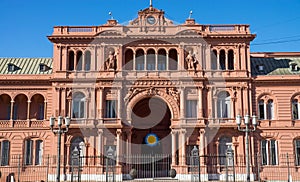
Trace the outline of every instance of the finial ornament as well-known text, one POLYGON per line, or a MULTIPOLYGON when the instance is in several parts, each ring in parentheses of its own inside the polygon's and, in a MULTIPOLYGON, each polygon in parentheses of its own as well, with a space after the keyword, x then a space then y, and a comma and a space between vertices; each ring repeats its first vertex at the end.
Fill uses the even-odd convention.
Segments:
POLYGON ((193 13, 192 9, 189 14, 189 18, 187 19, 191 19, 193 13))
POLYGON ((154 6, 153 5, 152 0, 150 0, 150 7, 154 6))
POLYGON ((109 12, 110 18, 112 21, 114 19, 112 15, 112 12, 109 12))

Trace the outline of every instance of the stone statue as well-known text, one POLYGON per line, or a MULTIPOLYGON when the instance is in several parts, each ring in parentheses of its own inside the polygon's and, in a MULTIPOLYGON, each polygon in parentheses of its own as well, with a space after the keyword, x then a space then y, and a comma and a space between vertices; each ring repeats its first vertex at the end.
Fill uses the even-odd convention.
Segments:
POLYGON ((196 69, 196 65, 197 61, 192 53, 192 51, 189 51, 189 53, 185 59, 185 62, 186 60, 188 70, 195 70, 196 69))
POLYGON ((115 52, 109 51, 109 53, 108 57, 105 62, 105 70, 116 70, 117 61, 116 56, 114 53, 115 52))

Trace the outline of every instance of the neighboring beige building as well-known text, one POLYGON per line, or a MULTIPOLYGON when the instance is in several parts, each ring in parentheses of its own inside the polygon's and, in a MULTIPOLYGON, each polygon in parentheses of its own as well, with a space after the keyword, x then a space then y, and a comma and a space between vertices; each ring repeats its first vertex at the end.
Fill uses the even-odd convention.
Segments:
MULTIPOLYGON (((286 166, 286 153, 290 155, 293 178, 300 178, 296 170, 300 165, 300 106, 300 79, 299 75, 300 53, 250 53, 250 42, 257 36, 251 33, 248 25, 207 25, 197 24, 194 19, 188 18, 184 24, 177 25, 165 17, 164 11, 151 7, 138 11, 138 17, 125 26, 112 19, 108 20, 106 24, 99 26, 55 26, 53 34, 47 37, 53 44, 53 58, 0 58, 0 128, 1 164, 2 176, 6 176, 12 171, 22 179, 44 179, 54 180, 56 162, 54 157, 49 170, 38 177, 34 174, 36 168, 44 169, 47 156, 57 155, 57 136, 50 131, 49 118, 61 116, 71 118, 71 124, 68 132, 62 136, 61 153, 63 157, 61 165, 61 179, 70 179, 71 152, 80 148, 80 155, 84 158, 82 175, 87 174, 91 176, 88 181, 101 181, 94 176, 106 175, 105 162, 98 162, 84 156, 100 156, 112 150, 116 157, 115 166, 116 180, 127 178, 131 167, 142 161, 127 157, 157 154, 163 157, 158 161, 167 160, 163 168, 157 168, 156 173, 159 177, 167 177, 165 173, 159 171, 167 171, 171 168, 176 169, 178 179, 190 180, 192 172, 190 168, 191 162, 189 156, 195 146, 199 151, 200 157, 215 154, 222 157, 214 160, 200 159, 202 179, 208 180, 217 179, 224 179, 226 159, 222 158, 226 153, 227 148, 231 146, 235 154, 235 164, 245 166, 245 135, 237 130, 235 119, 237 115, 257 115, 259 125, 256 131, 251 133, 249 139, 250 150, 251 180, 257 179, 259 170, 261 178, 271 179, 276 167, 286 166), (19 161, 22 167, 21 172, 8 166, 18 165, 15 157, 21 154, 19 161), (88 167, 95 172, 87 172, 88 167), (261 159, 255 158, 258 153, 261 159), (260 168, 256 170, 259 162, 260 168)), ((236 178, 245 179, 246 169, 241 167, 236 173, 236 178)), ((144 178, 152 176, 146 172, 137 176, 144 178)), ((281 174, 288 174, 285 167, 281 174)), ((140 168, 139 172, 148 170, 140 168)))

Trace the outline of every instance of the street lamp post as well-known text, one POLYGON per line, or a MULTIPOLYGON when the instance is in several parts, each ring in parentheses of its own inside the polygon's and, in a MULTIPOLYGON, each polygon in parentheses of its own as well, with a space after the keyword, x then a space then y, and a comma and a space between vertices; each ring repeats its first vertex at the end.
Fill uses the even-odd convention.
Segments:
POLYGON ((57 148, 57 173, 56 182, 59 182, 60 180, 60 163, 61 145, 61 135, 67 132, 69 132, 68 131, 70 124, 70 119, 69 117, 65 117, 65 124, 66 128, 62 128, 62 122, 63 118, 62 116, 58 116, 57 120, 58 122, 58 129, 54 129, 55 117, 50 117, 50 124, 51 130, 53 133, 58 135, 58 138, 57 143, 58 141, 57 148))
POLYGON ((249 133, 255 131, 257 126, 257 116, 255 115, 252 116, 252 121, 253 129, 251 129, 250 116, 247 114, 244 118, 244 120, 245 128, 241 128, 241 123, 242 117, 239 115, 236 116, 236 123, 238 126, 238 130, 242 132, 245 132, 246 144, 246 162, 247 182, 250 182, 250 169, 249 152, 249 133))

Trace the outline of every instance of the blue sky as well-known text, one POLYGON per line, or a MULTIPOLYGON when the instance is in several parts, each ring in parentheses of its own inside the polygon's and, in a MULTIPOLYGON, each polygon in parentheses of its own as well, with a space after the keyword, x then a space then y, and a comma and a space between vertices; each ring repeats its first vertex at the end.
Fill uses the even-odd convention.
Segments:
MULTIPOLYGON (((103 25, 109 17, 108 12, 112 12, 114 17, 119 23, 123 24, 137 17, 137 11, 145 8, 149 6, 149 0, 0 0, 0 57, 52 57, 52 46, 46 36, 51 34, 53 30, 53 26, 60 25, 103 25)), ((199 24, 250 24, 252 33, 256 33, 257 37, 252 43, 251 48, 251 52, 279 51, 300 51, 300 0, 253 0, 249 1, 233 0, 186 0, 153 0, 154 7, 165 10, 167 18, 171 19, 175 22, 182 24, 189 15, 191 9, 193 12, 193 16, 199 24)))

